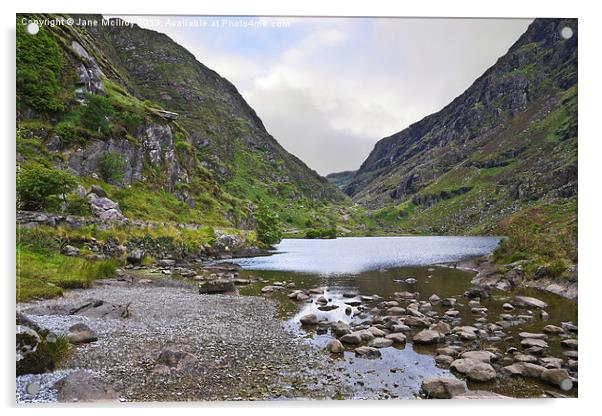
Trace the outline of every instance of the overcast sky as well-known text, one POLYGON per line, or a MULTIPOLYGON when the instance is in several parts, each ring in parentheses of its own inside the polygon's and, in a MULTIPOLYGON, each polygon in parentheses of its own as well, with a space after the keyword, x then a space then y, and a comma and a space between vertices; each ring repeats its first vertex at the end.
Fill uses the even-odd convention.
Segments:
POLYGON ((357 169, 378 140, 399 131, 427 115, 439 110, 460 94, 513 44, 531 23, 531 19, 443 19, 389 18, 298 18, 192 17, 144 18, 128 16, 125 20, 138 22, 142 26, 165 33, 194 54, 198 60, 231 81, 263 121, 268 131, 288 150, 323 175, 336 171, 357 169))

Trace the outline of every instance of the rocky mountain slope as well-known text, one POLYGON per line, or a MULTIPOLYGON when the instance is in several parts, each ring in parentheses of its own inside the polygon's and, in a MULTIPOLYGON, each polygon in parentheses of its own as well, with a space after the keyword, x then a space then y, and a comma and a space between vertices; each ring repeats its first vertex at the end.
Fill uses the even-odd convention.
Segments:
POLYGON ((21 19, 56 19, 62 17, 51 15, 19 15, 17 27, 17 100, 18 156, 21 169, 38 166, 66 171, 77 176, 82 185, 99 184, 130 218, 202 223, 251 228, 253 207, 261 203, 287 215, 292 224, 299 226, 307 221, 307 211, 344 198, 341 192, 280 146, 266 130, 260 119, 231 83, 196 60, 192 54, 163 34, 135 26, 125 27, 118 19, 102 26, 102 16, 72 16, 75 20, 96 21, 97 25, 81 26, 57 25, 53 27, 43 26, 37 36, 26 35, 21 19))
POLYGON ((440 111, 391 136, 379 141, 345 189, 354 200, 373 210, 376 223, 393 229, 431 233, 496 233, 530 241, 517 250, 544 252, 546 246, 556 254, 576 262, 577 157, 577 21, 573 19, 536 19, 514 45, 461 95, 440 111), (571 28, 572 36, 568 39, 561 37, 561 30, 566 27, 571 28))

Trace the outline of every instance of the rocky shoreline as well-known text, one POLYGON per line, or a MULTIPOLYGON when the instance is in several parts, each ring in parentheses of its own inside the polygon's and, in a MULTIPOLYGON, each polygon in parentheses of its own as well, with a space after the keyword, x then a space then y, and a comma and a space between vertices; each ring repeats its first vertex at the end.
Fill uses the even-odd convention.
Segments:
POLYGON ((578 283, 577 276, 578 272, 576 266, 571 272, 571 278, 567 279, 552 278, 547 276, 544 269, 536 272, 534 278, 530 279, 525 279, 522 267, 524 263, 520 261, 506 265, 496 265, 491 262, 488 257, 458 261, 457 262, 440 264, 441 266, 450 267, 475 272, 476 274, 472 281, 473 284, 489 288, 493 288, 505 291, 511 291, 517 288, 525 287, 534 288, 555 294, 574 301, 578 302, 578 283))

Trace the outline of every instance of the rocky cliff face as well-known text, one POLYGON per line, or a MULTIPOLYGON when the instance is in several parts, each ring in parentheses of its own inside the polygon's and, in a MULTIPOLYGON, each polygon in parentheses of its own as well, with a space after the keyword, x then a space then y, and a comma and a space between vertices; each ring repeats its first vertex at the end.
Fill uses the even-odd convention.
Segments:
POLYGON ((577 161, 577 21, 573 19, 536 19, 521 38, 467 90, 439 112, 425 118, 398 133, 379 141, 345 189, 354 200, 380 213, 384 222, 393 216, 399 220, 393 224, 402 228, 439 233, 478 233, 495 231, 521 213, 534 210, 540 213, 561 209, 576 221, 577 161), (572 36, 566 39, 561 36, 561 30, 566 27, 572 29, 572 36))
MULTIPOLYGON (((281 210, 285 204, 305 205, 343 199, 343 194, 294 156, 285 151, 267 131, 253 109, 248 105, 232 84, 196 60, 194 56, 163 34, 137 27, 125 27, 114 20, 112 25, 101 25, 102 16, 72 16, 76 19, 99 22, 97 26, 82 27, 62 25, 43 27, 38 36, 27 35, 19 23, 17 38, 17 110, 18 128, 28 147, 36 150, 17 152, 22 166, 35 162, 67 170, 83 178, 106 183, 113 198, 130 209, 130 214, 152 219, 152 214, 144 215, 141 199, 172 212, 192 210, 187 221, 215 222, 248 228, 254 204, 265 203, 281 210)), ((61 16, 20 15, 18 19, 56 18, 61 16)))

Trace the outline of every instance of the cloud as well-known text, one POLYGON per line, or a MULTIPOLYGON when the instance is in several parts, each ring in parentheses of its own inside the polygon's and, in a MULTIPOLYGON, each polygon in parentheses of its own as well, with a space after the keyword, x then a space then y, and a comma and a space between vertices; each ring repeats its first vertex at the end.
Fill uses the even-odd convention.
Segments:
POLYGON ((400 130, 443 107, 460 94, 510 47, 526 29, 531 20, 519 19, 497 19, 289 18, 265 18, 256 18, 265 23, 265 28, 210 29, 154 28, 166 33, 192 52, 198 60, 230 80, 263 120, 269 132, 287 149, 322 174, 340 170, 357 169, 377 141, 400 130), (274 22, 287 23, 284 27, 274 27, 274 22))

